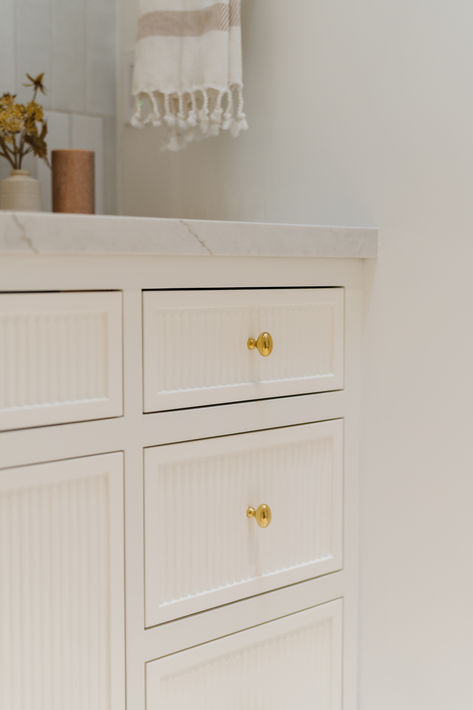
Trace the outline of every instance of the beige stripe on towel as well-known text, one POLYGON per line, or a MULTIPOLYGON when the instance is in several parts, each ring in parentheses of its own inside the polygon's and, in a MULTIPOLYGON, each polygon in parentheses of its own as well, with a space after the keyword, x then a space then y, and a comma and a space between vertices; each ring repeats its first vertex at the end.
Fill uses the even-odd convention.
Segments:
POLYGON ((138 39, 151 36, 200 36, 211 31, 229 31, 230 26, 239 26, 241 22, 239 3, 234 0, 230 0, 230 5, 223 3, 216 3, 203 10, 187 11, 157 11, 146 13, 140 17, 138 27, 138 39))

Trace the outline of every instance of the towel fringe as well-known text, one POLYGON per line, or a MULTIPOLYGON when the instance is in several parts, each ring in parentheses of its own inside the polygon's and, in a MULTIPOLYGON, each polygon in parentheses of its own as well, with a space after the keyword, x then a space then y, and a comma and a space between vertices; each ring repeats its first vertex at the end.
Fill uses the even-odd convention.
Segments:
POLYGON ((135 111, 130 121, 131 125, 136 128, 141 128, 147 125, 159 126, 164 124, 169 128, 163 150, 179 151, 191 141, 208 136, 217 136, 221 130, 228 131, 236 138, 242 130, 248 130, 248 125, 243 108, 243 93, 241 84, 232 84, 227 89, 205 88, 197 88, 189 92, 164 93, 159 91, 139 93, 135 99, 135 111))

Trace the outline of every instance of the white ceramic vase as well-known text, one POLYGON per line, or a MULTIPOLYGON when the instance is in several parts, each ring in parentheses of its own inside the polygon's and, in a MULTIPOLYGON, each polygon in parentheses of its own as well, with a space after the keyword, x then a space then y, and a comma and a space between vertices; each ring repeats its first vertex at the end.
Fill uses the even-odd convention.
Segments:
POLYGON ((4 210, 19 211, 42 211, 41 187, 38 179, 31 177, 29 171, 25 170, 12 170, 10 176, 0 181, 0 209, 4 210))

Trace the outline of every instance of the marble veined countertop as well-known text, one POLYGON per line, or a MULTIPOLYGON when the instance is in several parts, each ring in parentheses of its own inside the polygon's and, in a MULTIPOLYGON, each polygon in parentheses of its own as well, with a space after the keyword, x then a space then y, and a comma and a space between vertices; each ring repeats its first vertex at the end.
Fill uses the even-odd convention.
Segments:
POLYGON ((0 212, 0 255, 28 254, 49 255, 139 255, 240 257, 251 256, 275 257, 362 258, 375 258, 377 254, 377 229, 371 228, 321 226, 221 221, 211 221, 110 216, 92 216, 44 213, 8 212, 0 212))

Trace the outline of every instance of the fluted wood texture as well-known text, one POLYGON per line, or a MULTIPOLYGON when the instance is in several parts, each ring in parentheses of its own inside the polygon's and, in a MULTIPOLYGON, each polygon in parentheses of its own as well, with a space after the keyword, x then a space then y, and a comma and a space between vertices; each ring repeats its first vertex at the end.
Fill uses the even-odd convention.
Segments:
POLYGON ((335 389, 343 387, 343 289, 287 289, 282 292, 272 290, 205 292, 148 292, 144 294, 144 335, 145 411, 169 407, 192 406, 222 401, 335 389), (247 339, 269 330, 274 340, 274 352, 266 359, 247 349, 247 339))
POLYGON ((343 421, 335 421, 190 443, 147 449, 145 455, 146 620, 149 625, 338 569, 341 561, 343 421), (248 520, 245 513, 249 505, 256 507, 262 503, 270 504, 273 516, 268 529, 260 529, 254 520, 248 520))
POLYGON ((147 710, 181 710, 186 707, 195 710, 242 710, 286 710, 293 708, 320 710, 339 710, 341 706, 340 688, 341 650, 341 602, 332 602, 215 642, 178 654, 172 658, 147 663, 147 710))
POLYGON ((11 428, 121 414, 121 295, 117 293, 61 293, 57 294, 16 294, 0 295, 0 428, 11 428))
POLYGON ((111 652, 110 643, 111 543, 121 547, 121 540, 110 541, 112 486, 120 485, 121 454, 47 464, 0 472, 0 709, 6 710, 110 710, 111 652), (114 480, 109 479, 111 469, 116 473, 114 480))

